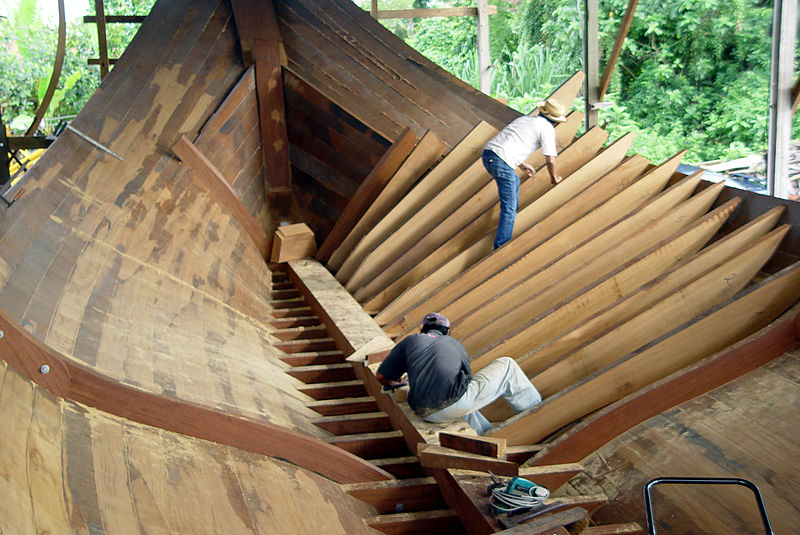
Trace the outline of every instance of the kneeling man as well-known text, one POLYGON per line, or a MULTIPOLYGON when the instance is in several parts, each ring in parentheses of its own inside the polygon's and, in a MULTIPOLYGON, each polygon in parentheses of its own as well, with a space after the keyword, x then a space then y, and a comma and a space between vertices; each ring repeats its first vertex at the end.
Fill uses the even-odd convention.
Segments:
POLYGON ((541 396, 513 359, 506 357, 500 357, 475 374, 471 373, 469 357, 461 344, 449 335, 450 323, 446 317, 437 313, 430 313, 424 317, 420 333, 409 336, 398 343, 378 368, 376 377, 384 386, 393 386, 399 384, 401 377, 407 372, 409 385, 408 403, 418 416, 429 422, 441 423, 462 418, 481 436, 493 426, 479 411, 500 397, 504 398, 517 413, 541 403, 541 396))

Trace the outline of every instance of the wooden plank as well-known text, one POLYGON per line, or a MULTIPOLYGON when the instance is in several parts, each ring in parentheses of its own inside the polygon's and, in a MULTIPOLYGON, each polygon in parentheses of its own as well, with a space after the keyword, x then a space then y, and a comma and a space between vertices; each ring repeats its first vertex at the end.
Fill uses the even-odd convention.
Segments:
POLYGON ((506 445, 504 440, 491 437, 471 436, 441 432, 439 435, 439 444, 443 447, 500 459, 505 459, 506 445))
POLYGON ((287 370, 286 373, 307 384, 336 382, 354 380, 354 375, 352 367, 349 363, 339 363, 335 364, 329 364, 302 366, 297 366, 287 370))
POLYGON ((529 238, 537 223, 548 218, 564 204, 617 165, 623 157, 633 137, 625 136, 603 151, 573 173, 557 187, 553 188, 517 213, 513 231, 514 239, 520 238, 514 248, 501 249, 490 253, 492 238, 491 231, 422 280, 407 289, 375 317, 377 321, 383 325, 388 332, 395 334, 406 331, 422 317, 417 315, 420 308, 419 303, 427 310, 429 305, 434 309, 441 308, 467 290, 474 284, 478 284, 491 277, 500 267, 493 268, 492 265, 503 265, 507 258, 512 258, 512 249, 521 255, 537 244, 529 238))
MULTIPOLYGON (((385 306, 411 284, 478 240, 490 233, 493 237, 499 215, 495 181, 490 180, 477 192, 432 229, 422 235, 404 254, 375 277, 361 291, 364 295, 374 295, 362 304, 368 311, 379 310, 385 306)), ((559 169, 563 176, 567 176, 595 155, 607 138, 607 133, 599 129, 593 130, 570 144, 578 127, 580 114, 571 114, 567 122, 556 127, 558 148, 569 145, 557 158, 559 169)), ((536 152, 526 160, 532 167, 540 169, 532 178, 523 175, 519 195, 519 207, 524 208, 552 187, 540 150, 536 152)), ((492 249, 479 251, 482 256, 492 249)))
POLYGON ((429 199, 415 214, 398 228, 374 249, 360 264, 344 285, 359 301, 363 301, 364 296, 355 290, 359 290, 396 260, 414 243, 424 234, 443 220, 451 212, 467 200, 488 183, 491 179, 480 161, 474 161, 467 170, 459 175, 434 197, 429 199))
POLYGON ((529 412, 514 417, 503 426, 489 432, 490 436, 505 437, 510 445, 534 442, 582 416, 608 405, 637 390, 698 361, 758 331, 790 307, 800 296, 800 262, 785 269, 752 287, 743 294, 674 332, 657 343, 625 358, 612 368, 587 378, 566 392, 547 400, 529 412))
MULTIPOLYGON (((607 202, 592 210, 594 200, 591 192, 580 192, 571 200, 563 201, 562 209, 542 210, 550 213, 524 231, 518 238, 517 246, 505 250, 499 249, 461 273, 449 284, 434 292, 430 289, 423 303, 403 313, 400 319, 384 327, 387 332, 394 334, 408 331, 410 322, 416 322, 426 305, 441 310, 447 309, 454 320, 466 314, 490 295, 498 295, 515 282, 528 276, 579 243, 584 241, 620 217, 658 191, 666 180, 661 181, 657 176, 649 176, 640 180, 613 197, 607 202)), ((635 159, 620 167, 618 179, 624 184, 630 181, 643 169, 644 161, 635 159)), ((418 294, 426 286, 421 283, 407 290, 418 294)), ((614 175, 610 175, 608 185, 613 184, 614 175)), ((559 191, 557 186, 550 193, 559 191)), ((538 204, 534 202, 527 210, 538 204)))
MULTIPOLYGON (((686 262, 679 270, 689 271, 702 266, 718 251, 724 255, 743 246, 772 228, 783 210, 774 209, 731 235, 715 243, 696 258, 691 258, 718 230, 728 216, 722 214, 703 217, 685 230, 588 290, 538 316, 530 325, 507 339, 497 344, 473 361, 473 367, 480 361, 479 367, 501 355, 515 355, 524 360, 527 351, 532 352, 544 347, 550 348, 553 340, 578 327, 595 314, 615 303, 618 299, 626 297, 650 280, 655 279, 658 275, 674 268, 682 261, 686 262)), ((540 354, 536 361, 546 363, 546 358, 540 354)), ((540 368, 531 368, 532 373, 540 368)))
POLYGON ((497 133, 497 129, 482 121, 474 127, 443 159, 431 172, 424 176, 418 184, 384 217, 359 241, 337 272, 337 277, 348 279, 368 254, 429 201, 429 199, 437 195, 447 184, 466 170, 480 155, 483 145, 497 133))
POLYGON ((556 270, 560 270, 562 275, 569 272, 568 256, 581 250, 582 245, 575 246, 558 240, 556 232, 579 220, 582 216, 593 217, 591 212, 613 197, 621 196, 627 199, 637 198, 632 202, 625 203, 622 199, 616 200, 616 204, 626 206, 615 215, 624 215, 624 209, 631 210, 646 198, 645 194, 637 195, 634 191, 647 190, 652 194, 662 187, 665 180, 651 173, 644 180, 639 177, 647 164, 646 160, 633 158, 608 174, 569 202, 542 223, 540 228, 550 225, 551 230, 539 234, 556 240, 535 248, 525 259, 536 256, 536 265, 526 262, 527 268, 521 270, 523 262, 519 261, 505 270, 501 281, 494 281, 493 285, 497 288, 494 301, 488 302, 484 288, 491 282, 483 283, 444 308, 442 313, 451 318, 451 322, 468 334, 463 341, 469 342, 468 351, 472 354, 503 335, 514 330, 523 323, 526 317, 533 317, 533 312, 508 318, 508 313, 515 305, 506 304, 527 300, 526 296, 536 291, 534 279, 539 279, 556 270), (492 334, 486 332, 486 324, 494 318, 506 318, 510 322, 492 334), (514 283, 525 286, 519 290, 509 290, 514 283), (622 191, 630 187, 635 189, 623 195, 622 191), (569 245, 574 246, 575 251, 569 252, 569 245), (548 256, 548 246, 551 252, 548 256))
POLYGON ((402 512, 416 512, 447 508, 443 501, 436 482, 432 477, 425 477, 402 480, 391 480, 382 482, 359 483, 343 485, 341 489, 352 496, 368 503, 382 513, 387 514, 402 512))
POLYGON ((626 535, 624 534, 637 535, 644 534, 645 530, 638 524, 634 522, 630 522, 628 523, 624 523, 609 525, 588 526, 583 532, 583 535, 626 535))
MULTIPOLYGON (((587 511, 579 507, 574 507, 530 520, 523 523, 498 532, 500 535, 523 535, 550 534, 555 533, 557 529, 582 520, 588 516, 587 511)), ((524 513, 519 516, 525 517, 524 513)), ((513 517, 508 520, 514 520, 513 517)))
POLYGON ((316 256, 321 262, 326 262, 334 251, 340 245, 352 228, 364 214, 396 172, 412 152, 417 143, 418 139, 411 130, 407 128, 387 151, 372 171, 363 181, 343 212, 337 220, 332 230, 325 238, 316 256))
MULTIPOLYGON (((436 17, 452 17, 467 16, 474 17, 478 16, 478 10, 474 7, 451 7, 447 8, 423 8, 392 10, 375 10, 370 13, 373 17, 380 20, 387 19, 429 18, 436 17)), ((487 14, 490 15, 497 14, 497 6, 493 6, 488 7, 487 14)))
POLYGON ((452 468, 490 472, 501 476, 517 476, 519 466, 515 463, 496 458, 469 453, 429 444, 420 444, 418 448, 418 456, 423 467, 445 469, 452 468))
POLYGON ((717 265, 683 287, 672 287, 670 291, 663 290, 657 285, 638 292, 625 301, 608 310, 605 314, 618 317, 597 319, 597 326, 592 322, 584 340, 583 346, 536 375, 532 380, 544 397, 550 396, 587 376, 686 322, 704 313, 723 301, 732 297, 749 283, 772 254, 788 230, 788 226, 782 226, 717 265), (640 313, 621 324, 617 323, 624 313, 628 301, 641 299, 654 304, 648 308, 642 308, 640 313), (620 326, 604 332, 603 327, 616 324, 620 326), (658 295, 652 298, 647 295, 652 292, 658 295))
POLYGON ((608 57, 599 86, 598 97, 598 101, 602 102, 608 89, 618 59, 621 53, 622 47, 626 38, 633 20, 636 8, 638 4, 638 0, 629 0, 613 45, 608 57))
POLYGON ((369 395, 364 397, 338 398, 328 400, 324 400, 308 404, 309 408, 325 416, 335 416, 377 411, 377 406, 374 399, 369 395))
MULTIPOLYGON (((261 135, 262 158, 266 172, 266 189, 291 187, 291 168, 289 160, 289 147, 284 99, 279 47, 279 36, 267 33, 265 38, 256 38, 253 42, 253 50, 255 62, 255 75, 256 91, 258 98, 259 120, 261 135)), ((258 3, 265 9, 271 9, 271 2, 258 3)))
POLYGON ((278 26, 273 5, 271 0, 264 2, 253 0, 232 0, 231 5, 233 12, 244 64, 248 67, 256 62, 255 40, 267 36, 280 42, 280 30, 278 26))
MULTIPOLYGON (((428 131, 423 136, 408 157, 354 226, 343 241, 332 254, 327 263, 328 268, 334 271, 339 269, 362 237, 380 221, 403 197, 410 190, 420 177, 440 160, 445 149, 444 143, 432 132, 428 131)), ((341 283, 344 279, 337 274, 337 278, 341 283)))
POLYGON ((453 533, 461 529, 461 523, 458 516, 454 511, 448 509, 410 513, 402 513, 382 515, 365 519, 366 525, 387 535, 408 535, 412 534, 429 535, 435 535, 443 533, 453 533))
POLYGON ((409 453, 400 431, 392 430, 391 431, 338 436, 333 438, 328 439, 328 443, 351 453, 363 459, 368 459, 403 456, 409 453))
MULTIPOLYGON (((11 363, 27 360, 42 362, 47 359, 68 370, 61 382, 66 384, 67 398, 121 417, 167 430, 221 443, 259 454, 281 457, 342 482, 352 482, 373 479, 392 479, 389 474, 316 438, 275 425, 216 411, 173 398, 152 394, 117 382, 73 361, 68 361, 25 331, 0 309, 0 325, 4 334, 0 357, 11 363)), ((55 390, 62 393, 66 386, 58 385, 55 390)), ((41 381, 40 386, 47 389, 48 382, 41 381)))
POLYGON ((94 2, 96 15, 95 14, 97 29, 98 47, 98 51, 100 58, 99 64, 100 66, 100 77, 101 82, 109 72, 109 63, 104 8, 104 4, 103 0, 95 0, 94 2))
POLYGON ((256 246, 263 257, 266 258, 271 245, 271 241, 252 216, 243 205, 219 171, 191 142, 184 134, 172 148, 173 152, 188 166, 194 171, 194 176, 198 178, 203 187, 208 190, 210 194, 230 211, 256 246))
POLYGON ((374 412, 328 417, 313 421, 314 425, 318 426, 335 435, 343 435, 373 433, 386 432, 391 430, 390 420, 386 414, 381 412, 374 412))

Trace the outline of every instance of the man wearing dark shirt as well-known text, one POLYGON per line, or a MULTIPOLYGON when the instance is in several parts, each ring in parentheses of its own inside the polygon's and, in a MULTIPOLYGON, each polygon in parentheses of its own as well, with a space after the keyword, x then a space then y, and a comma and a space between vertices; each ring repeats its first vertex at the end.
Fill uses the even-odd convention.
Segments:
POLYGON ((469 357, 461 344, 448 335, 450 324, 445 316, 433 312, 424 317, 420 333, 409 336, 397 344, 379 367, 376 376, 381 383, 387 386, 397 385, 402 376, 407 373, 409 385, 408 402, 412 409, 426 421, 440 423, 462 418, 479 434, 483 434, 491 428, 491 424, 478 410, 502 396, 518 413, 539 403, 542 398, 513 359, 506 357, 499 358, 474 375, 471 374, 469 357))

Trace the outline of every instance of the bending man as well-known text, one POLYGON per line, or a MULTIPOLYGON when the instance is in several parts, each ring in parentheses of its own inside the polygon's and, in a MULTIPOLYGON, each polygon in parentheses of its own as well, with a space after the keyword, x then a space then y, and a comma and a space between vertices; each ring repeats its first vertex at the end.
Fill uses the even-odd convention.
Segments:
POLYGON ((437 313, 430 313, 424 317, 420 333, 409 336, 398 343, 378 368, 376 377, 385 386, 399 385, 402 376, 407 372, 409 385, 408 402, 414 412, 428 422, 441 423, 462 418, 480 435, 490 430, 493 425, 478 411, 500 397, 504 398, 517 413, 541 403, 541 396, 513 359, 506 357, 500 357, 475 374, 471 373, 469 357, 461 344, 449 335, 450 324, 446 317, 437 313))
POLYGON ((496 249, 511 239, 518 204, 520 181, 514 167, 518 167, 530 177, 535 173, 534 169, 523 161, 541 146, 552 185, 561 181, 556 168, 556 148, 555 125, 566 120, 564 107, 550 98, 538 104, 539 114, 535 116, 521 116, 510 123, 486 144, 482 153, 482 163, 497 184, 500 202, 500 212, 494 247, 496 249))

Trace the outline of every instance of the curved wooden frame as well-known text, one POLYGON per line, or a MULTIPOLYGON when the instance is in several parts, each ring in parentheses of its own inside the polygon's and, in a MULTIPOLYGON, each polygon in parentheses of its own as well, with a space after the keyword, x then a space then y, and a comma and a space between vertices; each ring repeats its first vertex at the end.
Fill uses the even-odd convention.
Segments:
POLYGON ((580 461, 629 429, 669 409, 721 386, 765 364, 800 345, 800 303, 766 327, 726 349, 672 374, 640 391, 625 397, 588 417, 526 462, 523 466, 536 466, 580 461))
POLYGON ((2 334, 0 341, 0 357, 11 367, 41 387, 60 397, 72 400, 120 417, 148 425, 260 454, 283 459, 340 483, 351 483, 394 479, 391 474, 344 450, 313 437, 268 423, 256 421, 143 391, 117 382, 69 359, 45 345, 0 310, 0 327, 2 334))

